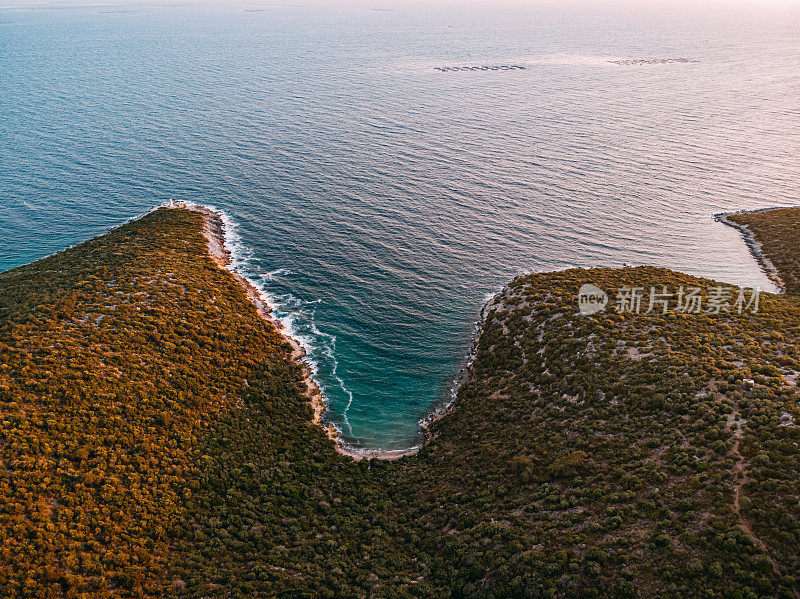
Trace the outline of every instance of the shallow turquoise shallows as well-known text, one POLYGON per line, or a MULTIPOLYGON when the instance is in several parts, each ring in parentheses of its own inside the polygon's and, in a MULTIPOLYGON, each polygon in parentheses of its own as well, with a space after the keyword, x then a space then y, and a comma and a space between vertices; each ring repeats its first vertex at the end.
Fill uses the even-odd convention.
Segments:
POLYGON ((796 8, 642 9, 551 7, 369 10, 357 8, 121 5, 24 9, 0 7, 0 270, 22 264, 88 238, 171 199, 212 205, 224 211, 237 228, 239 265, 270 296, 293 333, 304 340, 330 402, 329 418, 355 447, 397 449, 419 442, 418 419, 444 398, 469 349, 474 324, 485 297, 518 273, 590 265, 655 264, 737 283, 771 288, 735 231, 711 220, 713 212, 798 203, 800 16, 796 8), (519 65, 526 69, 439 71, 437 67, 519 65), (700 62, 613 63, 608 61, 676 58, 700 62))

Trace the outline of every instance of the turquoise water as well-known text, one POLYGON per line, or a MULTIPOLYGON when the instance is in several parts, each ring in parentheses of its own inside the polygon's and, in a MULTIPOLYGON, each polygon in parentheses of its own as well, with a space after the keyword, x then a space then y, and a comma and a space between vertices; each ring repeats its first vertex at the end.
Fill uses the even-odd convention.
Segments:
POLYGON ((656 264, 737 283, 771 288, 735 232, 710 219, 716 211, 798 203, 800 17, 797 8, 642 9, 594 8, 398 8, 392 11, 355 8, 207 6, 106 5, 82 6, 0 7, 0 270, 23 264, 88 238, 171 199, 216 206, 227 214, 238 238, 238 266, 263 288, 292 332, 303 340, 331 406, 327 415, 354 447, 398 449, 419 441, 418 420, 444 398, 470 347, 474 322, 486 297, 518 273, 591 265, 656 264), (435 66, 525 65, 525 70, 439 72, 435 66), (629 65, 607 61, 681 57, 700 62, 629 65))

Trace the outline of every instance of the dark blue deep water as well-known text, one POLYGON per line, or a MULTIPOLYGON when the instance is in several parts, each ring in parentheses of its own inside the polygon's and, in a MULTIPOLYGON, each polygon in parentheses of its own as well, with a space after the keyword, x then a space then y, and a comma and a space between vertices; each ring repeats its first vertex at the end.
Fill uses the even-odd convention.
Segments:
POLYGON ((800 14, 796 8, 638 8, 409 8, 371 10, 363 8, 185 5, 8 6, 0 12, 0 270, 26 263, 102 232, 171 199, 216 206, 235 223, 240 268, 263 287, 292 331, 306 343, 330 403, 329 416, 352 445, 400 449, 418 442, 418 419, 444 397, 470 346, 473 326, 485 297, 518 273, 588 265, 656 264, 737 283, 771 288, 735 232, 711 220, 713 212, 800 203, 800 14), (434 66, 524 65, 527 70, 438 72, 434 66), (633 65, 612 64, 608 60, 682 57, 700 62, 633 65))

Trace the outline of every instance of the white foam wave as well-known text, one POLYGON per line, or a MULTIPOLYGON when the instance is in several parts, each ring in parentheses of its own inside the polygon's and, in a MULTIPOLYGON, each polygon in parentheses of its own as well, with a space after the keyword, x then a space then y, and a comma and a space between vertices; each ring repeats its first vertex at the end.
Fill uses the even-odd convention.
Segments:
MULTIPOLYGON (((265 285, 276 276, 285 276, 292 273, 289 269, 281 268, 256 276, 249 268, 253 255, 252 251, 243 243, 239 234, 237 223, 223 210, 211 204, 202 204, 186 203, 187 207, 200 210, 204 209, 212 211, 219 215, 222 222, 223 241, 230 254, 230 261, 226 268, 231 272, 235 272, 245 278, 259 294, 261 300, 271 311, 271 317, 283 326, 283 334, 299 345, 304 351, 303 362, 308 366, 313 382, 322 392, 323 402, 327 408, 328 402, 324 385, 317 379, 320 368, 318 362, 314 359, 318 345, 314 335, 323 336, 313 323, 313 313, 312 318, 311 335, 305 334, 300 319, 306 315, 290 307, 306 303, 290 294, 272 295, 265 285)), ((335 360, 331 351, 330 356, 335 360)), ((344 390, 344 383, 340 383, 344 390)))
MULTIPOLYGON (((231 253, 231 260, 228 269, 236 272, 244 277, 256 288, 265 304, 272 310, 272 316, 283 326, 285 334, 296 342, 303 348, 305 355, 302 359, 308 366, 315 383, 322 393, 324 404, 328 407, 327 387, 318 379, 320 371, 320 358, 324 359, 328 366, 327 376, 334 381, 348 399, 342 414, 342 419, 351 437, 355 436, 347 414, 355 398, 338 372, 339 363, 336 357, 336 336, 319 330, 314 320, 315 312, 302 310, 304 306, 321 303, 321 299, 303 300, 291 294, 272 295, 266 285, 277 277, 293 274, 286 268, 279 268, 255 277, 248 269, 253 253, 242 243, 237 231, 236 223, 221 209, 206 204, 206 207, 220 214, 223 225, 224 242, 231 253)), ((330 423, 341 433, 341 429, 334 423, 330 423)))
MULTIPOLYGON (((257 282, 256 286, 273 310, 273 315, 284 327, 287 334, 299 342, 306 352, 304 359, 316 378, 319 374, 321 361, 327 366, 326 378, 335 382, 348 399, 342 414, 342 420, 350 437, 355 437, 354 432, 347 413, 353 404, 354 397, 352 391, 348 389, 343 379, 338 372, 339 363, 336 357, 336 335, 320 331, 315 321, 315 312, 303 308, 320 303, 320 299, 305 301, 291 294, 271 295, 264 285, 271 279, 268 277, 257 282)), ((327 386, 315 378, 315 382, 326 398, 327 386)), ((331 422, 340 434, 344 431, 336 424, 331 422)))
MULTIPOLYGON (((298 344, 304 351, 303 361, 307 366, 314 384, 320 389, 326 410, 329 404, 328 388, 319 379, 320 361, 326 364, 326 378, 333 381, 348 399, 342 414, 342 421, 351 440, 357 438, 348 417, 348 413, 354 401, 353 395, 338 372, 339 363, 336 357, 336 336, 322 331, 316 326, 314 310, 308 310, 307 306, 318 304, 322 299, 304 300, 289 293, 273 294, 267 286, 278 277, 291 275, 291 270, 280 268, 264 273, 254 274, 252 259, 254 254, 241 240, 236 222, 223 210, 213 205, 185 203, 188 208, 210 210, 219 215, 222 222, 223 241, 230 254, 230 262, 226 268, 245 278, 259 294, 261 300, 271 311, 271 317, 283 326, 283 334, 298 344)), ((420 444, 404 449, 359 448, 344 441, 342 427, 336 422, 326 420, 325 424, 333 427, 337 433, 339 452, 357 459, 370 458, 391 459, 415 453, 419 450, 420 444)), ((452 392, 454 398, 457 391, 456 387, 452 392)), ((164 205, 173 205, 171 201, 164 205)))
POLYGON ((485 293, 482 298, 482 305, 486 305, 491 301, 499 294, 503 291, 504 287, 503 286, 499 286, 491 291, 485 293))
POLYGON ((289 276, 293 273, 289 269, 283 268, 278 268, 278 269, 259 275, 263 278, 266 278, 271 280, 277 278, 289 276))
MULTIPOLYGON (((321 331, 317 326, 315 322, 315 313, 313 312, 305 315, 308 327, 310 330, 315 341, 313 350, 320 353, 326 360, 330 368, 329 377, 334 380, 343 393, 348 397, 348 401, 342 413, 342 420, 347 429, 350 436, 355 437, 353 429, 348 417, 348 412, 353 402, 353 394, 347 387, 344 381, 338 373, 338 368, 339 364, 336 355, 336 336, 332 334, 321 331)), ((342 432, 340 428, 336 427, 339 432, 342 432)))

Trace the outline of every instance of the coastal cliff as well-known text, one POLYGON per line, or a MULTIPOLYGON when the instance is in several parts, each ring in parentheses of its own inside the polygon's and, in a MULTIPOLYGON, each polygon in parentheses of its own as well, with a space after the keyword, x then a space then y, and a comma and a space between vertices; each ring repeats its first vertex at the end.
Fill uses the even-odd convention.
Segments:
POLYGON ((608 291, 621 288, 698 288, 709 294, 719 283, 653 267, 564 271, 516 278, 487 308, 472 365, 449 413, 429 424, 429 441, 417 454, 393 461, 352 459, 337 452, 308 399, 315 394, 293 348, 243 281, 225 269, 224 246, 208 212, 159 209, 110 233, 30 265, 0 274, 0 553, 1 596, 364 597, 798 596, 800 563, 800 436, 797 379, 800 374, 800 310, 791 276, 800 245, 775 241, 775 231, 794 231, 800 211, 748 216, 747 223, 786 283, 787 295, 762 294, 758 310, 618 312, 610 308, 589 316, 578 312, 577 291, 586 282, 608 291))

